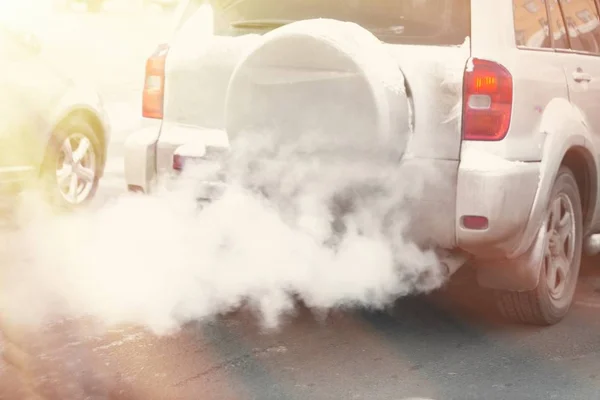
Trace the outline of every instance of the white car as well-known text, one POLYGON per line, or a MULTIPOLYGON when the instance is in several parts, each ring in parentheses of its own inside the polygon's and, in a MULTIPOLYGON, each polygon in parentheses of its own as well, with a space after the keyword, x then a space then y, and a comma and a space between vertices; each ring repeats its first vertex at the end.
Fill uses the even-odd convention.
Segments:
MULTIPOLYGON (((286 97, 264 97, 257 88, 261 83, 280 88, 300 88, 320 78, 320 89, 304 104, 324 102, 333 80, 342 71, 349 72, 365 90, 347 100, 373 109, 372 137, 382 133, 398 136, 411 162, 435 166, 442 184, 425 188, 418 224, 430 233, 437 246, 449 250, 448 264, 453 272, 463 263, 465 253, 469 255, 480 285, 496 290, 499 308, 506 317, 520 322, 547 325, 560 321, 567 313, 573 301, 584 248, 590 255, 600 252, 600 189, 598 174, 600 167, 600 17, 597 0, 374 0, 345 1, 269 0, 216 1, 212 2, 212 37, 200 34, 207 29, 206 12, 189 5, 188 17, 170 43, 161 46, 148 62, 144 100, 144 116, 158 123, 132 135, 126 145, 126 177, 129 189, 149 193, 157 179, 180 169, 182 157, 201 158, 212 148, 227 148, 230 137, 256 120, 251 111, 254 102, 274 107, 286 97), (365 46, 348 49, 342 40, 346 24, 329 24, 330 32, 315 17, 354 22, 362 27, 360 37, 365 46), (403 75, 406 90, 391 95, 381 83, 384 73, 403 75), (388 95, 369 98, 375 91, 388 95)), ((301 117, 303 106, 294 102, 301 117)))
POLYGON ((32 185, 42 186, 51 201, 60 208, 74 208, 85 204, 93 198, 103 173, 109 139, 110 127, 100 98, 93 89, 74 83, 71 79, 56 71, 41 53, 40 43, 34 35, 0 24, 0 197, 3 203, 11 204, 17 193, 32 185))

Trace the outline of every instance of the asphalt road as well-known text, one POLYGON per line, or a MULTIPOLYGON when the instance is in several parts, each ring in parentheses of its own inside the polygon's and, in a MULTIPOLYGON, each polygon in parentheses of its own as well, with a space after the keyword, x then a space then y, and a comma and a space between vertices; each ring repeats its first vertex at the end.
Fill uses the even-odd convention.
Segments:
MULTIPOLYGON (((76 336, 65 339, 67 329, 47 340, 44 362, 58 372, 77 360, 85 359, 102 378, 104 394, 110 390, 114 399, 164 400, 187 399, 274 399, 384 399, 394 400, 415 396, 439 399, 600 399, 600 274, 588 267, 582 279, 576 303, 567 319, 552 328, 537 328, 509 325, 498 319, 491 306, 489 294, 474 289, 467 269, 442 291, 430 296, 400 300, 387 312, 371 312, 364 310, 336 311, 326 318, 318 318, 300 307, 297 316, 290 317, 279 332, 262 332, 250 313, 242 311, 215 320, 192 324, 172 336, 158 337, 135 327, 112 331, 104 335, 90 334, 82 324, 76 336)), ((0 399, 17 399, 19 394, 13 370, 4 368, 0 377, 0 399)), ((62 387, 77 380, 77 374, 72 371, 60 378, 62 387)))
MULTIPOLYGON (((569 316, 559 325, 546 329, 505 324, 495 314, 490 294, 476 289, 468 270, 461 271, 444 290, 429 296, 400 300, 386 312, 372 312, 365 310, 339 310, 324 318, 318 318, 300 306, 297 316, 291 316, 279 332, 262 332, 249 312, 242 311, 210 321, 188 325, 179 333, 166 337, 157 337, 138 327, 129 327, 100 334, 88 331, 87 324, 61 325, 40 340, 45 347, 41 361, 49 369, 65 373, 54 377, 54 383, 61 387, 88 380, 81 374, 88 366, 103 376, 96 399, 106 399, 110 390, 113 399, 158 400, 197 399, 201 400, 366 399, 394 400, 416 396, 437 399, 600 399, 600 267, 597 260, 587 260, 575 303, 569 316)), ((111 169, 101 186, 98 203, 113 198, 123 192, 124 183, 120 169, 123 143, 128 134, 139 126, 139 95, 145 58, 165 33, 156 28, 167 24, 165 15, 116 13, 97 16, 61 14, 55 17, 47 38, 48 47, 73 73, 95 84, 107 102, 115 128, 109 154, 111 169)), ((0 368, 0 399, 15 400, 23 398, 22 386, 14 370, 3 364, 0 368)))

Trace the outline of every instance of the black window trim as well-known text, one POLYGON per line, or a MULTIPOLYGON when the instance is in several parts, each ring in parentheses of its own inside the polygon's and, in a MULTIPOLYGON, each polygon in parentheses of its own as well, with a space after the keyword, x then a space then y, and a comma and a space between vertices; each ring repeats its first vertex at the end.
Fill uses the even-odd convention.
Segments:
MULTIPOLYGON (((554 46, 554 35, 551 36, 551 41, 554 49, 557 53, 566 54, 574 54, 588 56, 596 57, 600 57, 600 52, 596 53, 582 50, 578 50, 572 49, 571 38, 568 32, 568 26, 567 26, 562 5, 561 0, 556 0, 559 7, 560 14, 563 24, 563 26, 567 27, 567 35, 566 33, 567 42, 569 47, 568 49, 556 48, 554 46)), ((600 13, 599 0, 593 0, 596 11, 596 16, 600 18, 600 13)), ((549 2, 546 0, 545 2, 547 9, 547 13, 549 16, 549 2)))
MULTIPOLYGON (((571 48, 571 38, 567 31, 566 37, 569 48, 564 49, 555 47, 555 40, 552 26, 549 22, 548 28, 552 47, 544 48, 546 47, 533 47, 521 45, 516 45, 516 48, 520 50, 529 51, 566 54, 575 54, 596 57, 600 57, 600 53, 597 53, 580 50, 575 50, 571 48)), ((566 27, 566 23, 560 0, 556 1, 559 8, 560 16, 564 26, 566 27)), ((600 0, 593 0, 596 10, 598 16, 600 16, 600 0)), ((547 20, 550 16, 549 0, 544 1, 546 12, 547 20)), ((513 21, 513 35, 516 44, 516 34, 513 21)), ((514 22, 514 8, 513 10, 513 20, 514 22)))

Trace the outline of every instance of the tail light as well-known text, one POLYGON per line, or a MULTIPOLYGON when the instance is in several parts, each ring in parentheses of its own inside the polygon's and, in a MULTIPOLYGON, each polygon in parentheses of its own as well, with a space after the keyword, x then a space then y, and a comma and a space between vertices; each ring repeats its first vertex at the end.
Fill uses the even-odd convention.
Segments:
POLYGON ((472 64, 467 67, 464 76, 463 111, 463 138, 467 140, 488 141, 499 141, 505 137, 509 128, 511 119, 513 96, 513 82, 512 77, 508 70, 500 64, 490 61, 478 59, 473 59, 472 64))
POLYGON ((170 47, 166 44, 161 44, 156 49, 152 55, 148 59, 146 63, 144 89, 143 88, 142 111, 143 117, 149 118, 162 119, 163 115, 164 84, 165 76, 165 67, 166 57, 170 47))

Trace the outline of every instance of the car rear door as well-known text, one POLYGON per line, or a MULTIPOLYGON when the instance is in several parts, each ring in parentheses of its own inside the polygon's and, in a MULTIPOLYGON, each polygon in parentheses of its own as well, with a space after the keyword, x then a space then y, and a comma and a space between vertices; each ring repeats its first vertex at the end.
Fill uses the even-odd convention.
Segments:
POLYGON ((571 102, 583 112, 585 122, 595 141, 594 147, 600 150, 600 33, 600 14, 595 0, 559 0, 559 4, 552 0, 551 5, 553 16, 563 25, 558 29, 568 33, 568 41, 554 42, 565 70, 571 102))

